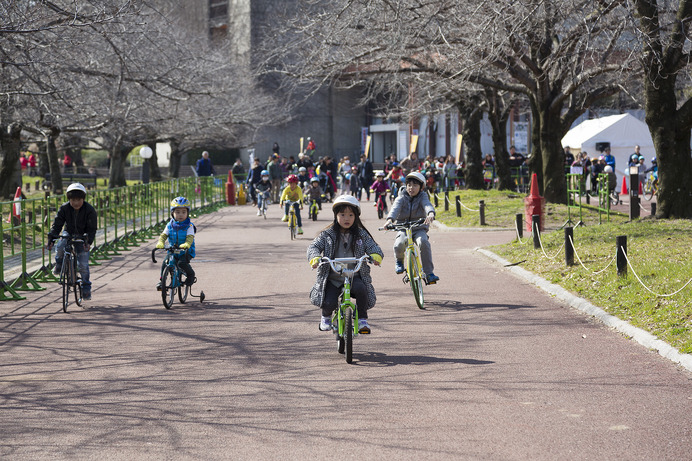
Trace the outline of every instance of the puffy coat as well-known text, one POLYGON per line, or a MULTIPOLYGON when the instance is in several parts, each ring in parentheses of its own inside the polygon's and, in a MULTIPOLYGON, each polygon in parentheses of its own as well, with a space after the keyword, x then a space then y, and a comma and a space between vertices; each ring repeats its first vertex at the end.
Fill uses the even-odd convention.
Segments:
MULTIPOLYGON (((387 218, 393 221, 409 221, 416 220, 427 217, 428 213, 435 213, 435 209, 430 200, 426 191, 422 190, 414 197, 411 197, 406 190, 406 186, 402 186, 397 197, 392 206, 387 218)), ((421 227, 427 229, 430 227, 426 225, 421 227)))
MULTIPOLYGON (((321 232, 313 241, 307 250, 307 257, 309 261, 316 257, 321 256, 333 258, 336 250, 337 232, 333 227, 331 227, 321 232)), ((317 276, 316 281, 310 293, 310 301, 314 306, 322 307, 326 286, 331 268, 329 264, 324 264, 317 267, 317 276)), ((382 250, 366 230, 361 228, 354 247, 354 257, 359 258, 366 254, 378 254, 382 257, 384 256, 382 250)), ((370 266, 367 264, 363 264, 358 274, 359 274, 367 290, 368 304, 365 308, 370 309, 376 304, 376 297, 370 274, 370 266)))

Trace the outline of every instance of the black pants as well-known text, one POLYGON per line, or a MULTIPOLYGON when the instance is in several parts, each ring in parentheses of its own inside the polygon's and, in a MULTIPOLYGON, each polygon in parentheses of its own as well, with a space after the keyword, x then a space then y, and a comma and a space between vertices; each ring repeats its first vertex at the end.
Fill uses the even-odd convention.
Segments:
MULTIPOLYGON (((359 319, 367 319, 367 290, 360 276, 355 275, 351 285, 351 296, 352 300, 355 299, 359 319)), ((342 291, 343 285, 337 288, 330 280, 327 280, 322 309, 322 316, 327 317, 331 316, 332 312, 338 307, 339 297, 342 291)))
POLYGON ((195 273, 190 264, 192 258, 187 252, 180 255, 178 261, 178 265, 183 272, 185 273, 186 277, 186 284, 191 286, 194 282, 195 278, 195 273))

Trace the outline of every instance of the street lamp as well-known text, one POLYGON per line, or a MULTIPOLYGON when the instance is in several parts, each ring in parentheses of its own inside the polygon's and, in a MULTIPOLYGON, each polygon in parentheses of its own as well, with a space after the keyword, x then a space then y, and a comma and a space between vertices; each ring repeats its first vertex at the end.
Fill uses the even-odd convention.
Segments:
POLYGON ((153 153, 152 149, 148 146, 144 146, 140 148, 139 153, 140 156, 143 160, 141 174, 141 180, 143 184, 148 184, 150 177, 150 166, 148 160, 152 157, 153 153))

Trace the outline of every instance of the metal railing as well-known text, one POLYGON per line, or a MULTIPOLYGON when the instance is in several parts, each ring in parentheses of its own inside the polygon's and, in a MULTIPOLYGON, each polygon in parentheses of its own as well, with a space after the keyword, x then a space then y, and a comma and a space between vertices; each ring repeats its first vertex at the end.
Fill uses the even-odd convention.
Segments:
MULTIPOLYGON (((85 200, 94 207, 98 217, 97 236, 90 253, 90 264, 99 265, 101 260, 107 260, 157 235, 170 219, 169 208, 171 200, 178 196, 185 196, 191 201, 191 217, 215 210, 226 204, 224 176, 211 176, 198 178, 190 177, 111 189, 89 191, 85 200)), ((0 254, 0 300, 23 299, 18 292, 43 290, 40 284, 57 280, 50 271, 52 264, 51 252, 46 250, 47 237, 58 209, 66 201, 63 195, 0 203, 0 233, 3 245, 0 254), (6 265, 13 274, 19 272, 12 282, 8 282, 9 276, 5 269, 6 265), (29 266, 33 267, 33 272, 29 273, 29 266), (17 213, 17 204, 21 210, 17 213)))

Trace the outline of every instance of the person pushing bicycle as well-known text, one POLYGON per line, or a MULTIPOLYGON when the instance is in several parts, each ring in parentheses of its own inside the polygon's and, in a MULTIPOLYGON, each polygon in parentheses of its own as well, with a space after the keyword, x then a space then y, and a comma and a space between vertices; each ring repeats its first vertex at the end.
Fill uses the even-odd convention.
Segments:
MULTIPOLYGON (((352 257, 359 258, 367 254, 372 258, 374 264, 380 265, 383 257, 383 252, 370 233, 363 225, 360 219, 361 210, 359 201, 355 197, 348 195, 343 195, 336 198, 332 205, 335 220, 319 233, 307 249, 307 258, 312 268, 318 268, 316 281, 310 293, 310 299, 313 305, 321 308, 321 321, 319 325, 319 331, 332 331, 331 317, 339 302, 339 296, 344 285, 344 279, 342 275, 333 271, 328 263, 320 265, 321 257, 326 257, 331 259, 352 257)), ((368 335, 371 331, 368 322, 368 310, 376 305, 376 297, 370 274, 370 267, 364 263, 359 272, 353 279, 351 287, 351 297, 356 299, 359 333, 368 335)))
MULTIPOLYGON (((431 203, 428 194, 424 192, 426 180, 422 173, 415 171, 406 175, 405 186, 401 188, 388 215, 384 227, 389 227, 394 221, 413 221, 425 218, 424 225, 413 231, 413 237, 420 249, 424 274, 427 274, 427 284, 434 284, 440 279, 433 272, 434 268, 431 247, 427 233, 430 225, 435 219, 435 209, 431 203)), ((394 251, 396 259, 395 270, 398 275, 405 271, 403 259, 407 243, 406 232, 399 232, 394 243, 394 251)))
MULTIPOLYGON (((97 228, 97 213, 93 206, 85 201, 87 193, 86 188, 80 183, 73 183, 67 188, 66 193, 68 201, 61 206, 58 211, 48 236, 48 250, 52 249, 55 240, 59 238, 64 226, 70 236, 87 234, 87 239, 83 247, 75 246, 78 268, 82 281, 82 299, 91 300, 91 287, 89 265, 89 250, 95 239, 97 228)), ((67 240, 60 238, 55 246, 55 264, 53 268, 53 274, 59 277, 62 267, 62 263, 67 240)))
MULTIPOLYGON (((178 261, 178 265, 186 276, 186 285, 191 286, 195 281, 195 273, 190 264, 191 259, 195 257, 196 252, 194 239, 195 235, 195 225, 190 221, 189 214, 191 206, 190 201, 184 197, 180 196, 173 199, 170 205, 171 219, 160 236, 156 246, 157 249, 163 249, 167 240, 170 246, 176 246, 180 249, 188 250, 181 254, 177 254, 174 256, 178 261)), ((157 290, 161 290, 161 280, 157 285, 157 290)))

